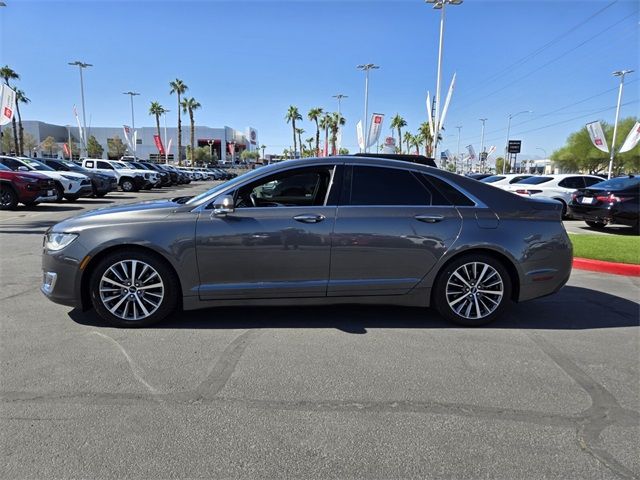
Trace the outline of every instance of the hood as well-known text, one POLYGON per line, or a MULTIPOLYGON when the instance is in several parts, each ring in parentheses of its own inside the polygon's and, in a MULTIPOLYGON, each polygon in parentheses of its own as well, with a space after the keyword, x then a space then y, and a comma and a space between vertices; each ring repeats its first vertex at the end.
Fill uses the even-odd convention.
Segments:
POLYGON ((138 203, 124 204, 106 207, 88 211, 79 215, 67 219, 53 226, 51 231, 62 232, 78 232, 88 228, 103 227, 107 227, 119 224, 146 222, 157 220, 165 218, 175 211, 181 205, 169 199, 163 200, 152 200, 138 203))
MULTIPOLYGON (((48 176, 46 177, 52 178, 58 180, 68 180, 70 176, 76 181, 84 180, 88 178, 86 175, 73 172, 63 171, 47 171, 41 170, 36 172, 48 176)), ((35 173, 35 171, 31 171, 30 173, 35 173)))

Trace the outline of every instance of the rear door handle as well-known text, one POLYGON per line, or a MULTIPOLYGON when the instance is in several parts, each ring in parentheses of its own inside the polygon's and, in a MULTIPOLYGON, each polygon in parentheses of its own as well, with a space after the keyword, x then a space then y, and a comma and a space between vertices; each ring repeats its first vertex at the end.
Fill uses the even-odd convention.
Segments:
POLYGON ((326 217, 322 215, 308 214, 302 214, 300 215, 294 216, 293 219, 299 222, 306 223, 317 223, 323 221, 326 217))
POLYGON ((419 221, 427 223, 436 223, 441 221, 445 218, 441 215, 416 215, 414 218, 419 221))

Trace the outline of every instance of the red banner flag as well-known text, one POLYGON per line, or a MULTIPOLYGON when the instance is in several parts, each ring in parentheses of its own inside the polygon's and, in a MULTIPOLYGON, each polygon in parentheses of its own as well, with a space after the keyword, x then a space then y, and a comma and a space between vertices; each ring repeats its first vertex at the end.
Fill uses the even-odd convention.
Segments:
POLYGON ((164 147, 161 139, 159 135, 154 135, 154 141, 156 146, 158 150, 160 155, 164 155, 165 153, 164 147))
POLYGON ((71 152, 69 146, 69 144, 65 143, 63 145, 63 151, 65 156, 71 158, 71 152))

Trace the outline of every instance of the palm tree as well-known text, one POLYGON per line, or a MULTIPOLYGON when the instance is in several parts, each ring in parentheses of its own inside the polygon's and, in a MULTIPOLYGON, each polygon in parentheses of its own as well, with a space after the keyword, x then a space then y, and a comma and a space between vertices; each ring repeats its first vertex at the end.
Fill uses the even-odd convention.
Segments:
POLYGON ((399 153, 402 153, 402 136, 401 129, 407 126, 406 121, 397 113, 392 119, 390 125, 391 129, 397 129, 398 135, 399 153))
POLYGON ((19 149, 20 155, 24 155, 24 131, 22 122, 20 109, 19 107, 20 103, 26 104, 30 103, 30 99, 26 97, 25 92, 19 89, 15 89, 16 97, 16 111, 18 119, 19 133, 20 137, 19 144, 19 149))
POLYGON ((290 106, 285 117, 287 123, 292 122, 293 142, 293 155, 295 158, 295 153, 297 150, 296 127, 296 120, 302 120, 302 117, 299 112, 297 106, 290 105, 290 106))
POLYGON ((428 158, 432 156, 432 151, 433 137, 432 137, 428 122, 423 122, 419 128, 419 134, 420 132, 422 142, 424 142, 425 146, 425 154, 428 158))
POLYGON ((329 132, 328 134, 331 124, 331 117, 329 114, 325 114, 320 120, 319 126, 324 130, 325 136, 324 143, 327 154, 328 156, 329 152, 328 146, 329 140, 329 132))
MULTIPOLYGON (((5 67, 0 68, 0 76, 4 81, 7 86, 10 86, 9 80, 19 80, 20 78, 19 74, 12 69, 7 65, 3 66, 5 67)), ((15 151, 17 155, 20 155, 19 142, 18 132, 15 114, 12 119, 13 132, 14 140, 15 151)), ((17 106, 19 102, 16 101, 17 106)))
POLYGON ((195 132, 194 111, 202 106, 192 97, 190 98, 185 98, 181 103, 182 108, 184 113, 188 113, 190 121, 190 156, 191 166, 194 167, 195 157, 195 132))
POLYGON ((152 101, 150 105, 149 111, 149 115, 154 115, 155 117, 157 130, 157 134, 160 138, 160 119, 159 121, 160 115, 165 114, 165 109, 160 103, 156 101, 152 101))
POLYGON ((335 112, 330 115, 331 144, 331 154, 334 155, 336 154, 336 148, 337 134, 340 127, 345 125, 346 121, 344 117, 340 113, 335 112))
POLYGON ((178 137, 177 142, 177 154, 178 164, 181 165, 181 154, 182 140, 181 133, 182 135, 180 108, 181 110, 181 95, 185 93, 188 89, 187 85, 180 79, 176 78, 174 81, 170 82, 170 88, 171 86, 170 94, 177 93, 178 111, 178 120, 177 133, 178 137))
POLYGON ((404 141, 406 144, 407 153, 410 153, 410 146, 413 145, 414 139, 413 140, 413 135, 409 132, 408 131, 404 133, 404 141))
POLYGON ((312 152, 313 152, 313 147, 314 137, 311 137, 306 139, 306 143, 308 144, 308 151, 310 156, 314 156, 312 152))
POLYGON ((319 145, 320 131, 319 122, 323 114, 323 109, 320 107, 316 107, 309 110, 308 115, 308 119, 315 122, 316 128, 316 134, 315 138, 316 146, 316 155, 319 155, 319 145))
POLYGON ((302 153, 304 149, 304 145, 301 137, 304 132, 305 134, 305 130, 302 128, 296 128, 296 132, 298 136, 298 144, 300 147, 300 152, 301 156, 303 156, 302 153))

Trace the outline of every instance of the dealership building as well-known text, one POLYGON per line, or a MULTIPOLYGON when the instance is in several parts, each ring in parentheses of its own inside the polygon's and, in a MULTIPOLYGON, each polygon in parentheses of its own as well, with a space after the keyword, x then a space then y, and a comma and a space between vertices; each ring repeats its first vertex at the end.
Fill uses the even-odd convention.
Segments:
MULTIPOLYGON (((254 151, 258 149, 257 131, 249 126, 245 131, 236 130, 226 126, 218 128, 202 126, 195 126, 195 147, 204 147, 211 150, 212 156, 222 162, 228 162, 239 159, 243 150, 254 151)), ((24 133, 32 136, 38 146, 30 152, 30 156, 43 157, 52 156, 61 158, 65 156, 64 151, 64 145, 70 140, 80 147, 79 127, 52 124, 38 121, 23 121, 24 133), (43 151, 42 142, 48 137, 53 137, 58 145, 57 152, 43 151)), ((159 156, 159 150, 156 143, 157 129, 153 127, 137 127, 135 153, 138 158, 156 160, 159 156)), ((116 155, 109 151, 108 141, 117 137, 126 145, 124 127, 89 127, 87 137, 94 136, 103 149, 102 158, 110 158, 115 159, 116 155)), ((165 149, 171 141, 168 157, 169 162, 177 158, 176 152, 177 146, 177 128, 160 128, 160 138, 165 149)), ((186 148, 190 143, 190 125, 183 123, 182 130, 182 158, 186 159, 186 148)), ((131 149, 127 147, 126 155, 132 155, 131 149)), ((7 125, 2 131, 6 131, 12 125, 7 125)))

